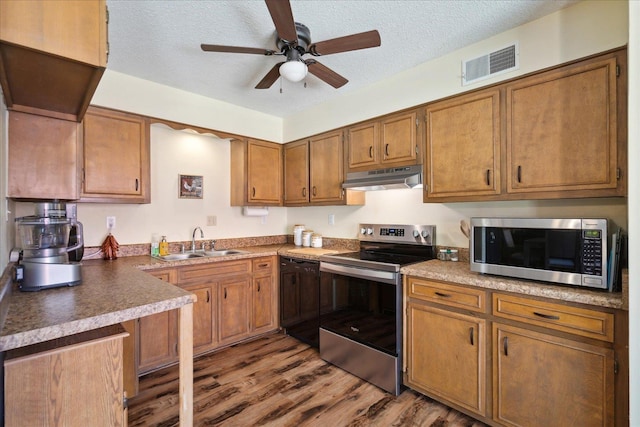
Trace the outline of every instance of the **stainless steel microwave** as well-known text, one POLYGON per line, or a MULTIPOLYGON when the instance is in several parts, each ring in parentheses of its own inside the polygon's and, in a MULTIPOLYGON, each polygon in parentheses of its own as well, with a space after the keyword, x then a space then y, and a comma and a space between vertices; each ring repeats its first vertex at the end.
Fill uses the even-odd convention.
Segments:
POLYGON ((607 219, 551 219, 529 218, 471 218, 470 251, 471 270, 476 272, 586 287, 590 288, 607 289, 607 219))

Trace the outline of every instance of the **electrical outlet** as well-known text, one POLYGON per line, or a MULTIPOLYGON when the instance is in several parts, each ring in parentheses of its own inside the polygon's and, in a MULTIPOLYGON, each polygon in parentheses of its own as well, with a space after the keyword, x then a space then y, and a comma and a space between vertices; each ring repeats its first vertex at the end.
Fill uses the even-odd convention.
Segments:
POLYGON ((328 224, 330 225, 334 225, 335 223, 335 215, 333 214, 329 214, 328 217, 328 224))
POLYGON ((116 226, 116 217, 114 216, 107 216, 106 219, 106 224, 108 229, 110 230, 115 228, 116 226))
POLYGON ((214 215, 209 215, 211 216, 207 216, 206 226, 216 226, 217 224, 217 217, 214 215))

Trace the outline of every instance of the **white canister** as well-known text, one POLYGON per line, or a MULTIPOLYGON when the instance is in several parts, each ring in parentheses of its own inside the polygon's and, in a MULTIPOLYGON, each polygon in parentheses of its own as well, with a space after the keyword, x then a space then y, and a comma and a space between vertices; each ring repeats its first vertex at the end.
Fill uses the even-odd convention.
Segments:
POLYGON ((304 230, 302 233, 302 246, 306 247, 310 247, 311 245, 311 237, 313 233, 313 231, 311 230, 304 230))
POLYGON ((322 235, 313 233, 311 236, 311 247, 316 248, 321 248, 322 246, 322 235))
POLYGON ((304 231, 305 227, 304 225, 298 224, 294 226, 293 231, 294 239, 294 243, 297 247, 302 245, 302 232, 304 231))

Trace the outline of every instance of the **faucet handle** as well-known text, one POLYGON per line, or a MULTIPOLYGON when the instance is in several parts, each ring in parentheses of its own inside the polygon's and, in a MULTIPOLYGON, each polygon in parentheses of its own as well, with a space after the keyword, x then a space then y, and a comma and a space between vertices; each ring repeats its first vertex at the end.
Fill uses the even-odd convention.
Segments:
POLYGON ((206 247, 206 242, 204 241, 202 241, 201 246, 202 251, 205 251, 206 247))
POLYGON ((211 240, 210 243, 210 248, 213 252, 215 249, 215 244, 216 240, 211 240))

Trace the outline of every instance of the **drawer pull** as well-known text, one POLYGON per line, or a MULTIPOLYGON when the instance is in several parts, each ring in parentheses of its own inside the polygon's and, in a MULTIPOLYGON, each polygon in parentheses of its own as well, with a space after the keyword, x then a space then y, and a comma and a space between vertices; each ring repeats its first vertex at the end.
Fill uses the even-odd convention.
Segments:
POLYGON ((550 315, 542 313, 537 312, 533 312, 533 314, 537 316, 545 319, 554 320, 560 320, 560 317, 555 315, 550 315))
POLYGON ((474 328, 470 326, 469 331, 470 336, 469 334, 470 342, 471 346, 474 346, 474 328))
POLYGON ((507 356, 508 356, 508 337, 505 336, 503 339, 503 345, 504 355, 507 356))
POLYGON ((445 298, 449 298, 452 296, 449 294, 444 293, 437 291, 434 293, 438 296, 445 298))
POLYGON ((267 263, 261 263, 263 264, 259 264, 258 267, 260 268, 264 268, 268 267, 269 264, 267 263))

